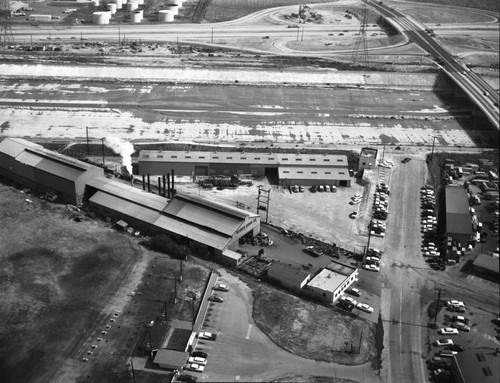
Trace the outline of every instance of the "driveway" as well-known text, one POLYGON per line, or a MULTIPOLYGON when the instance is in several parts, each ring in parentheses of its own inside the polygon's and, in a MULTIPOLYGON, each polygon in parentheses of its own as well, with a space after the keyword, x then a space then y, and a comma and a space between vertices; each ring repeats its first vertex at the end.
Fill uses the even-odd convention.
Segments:
POLYGON ((217 341, 199 341, 197 349, 208 353, 208 364, 204 373, 198 375, 200 381, 224 382, 231 381, 267 381, 281 377, 296 375, 347 378, 360 382, 379 382, 379 378, 368 363, 360 366, 346 366, 306 359, 289 353, 275 345, 255 324, 251 316, 253 299, 250 288, 236 277, 221 270, 222 276, 219 281, 228 284, 230 292, 220 294, 224 297, 224 303, 211 303, 202 330, 213 331, 218 334, 217 341))

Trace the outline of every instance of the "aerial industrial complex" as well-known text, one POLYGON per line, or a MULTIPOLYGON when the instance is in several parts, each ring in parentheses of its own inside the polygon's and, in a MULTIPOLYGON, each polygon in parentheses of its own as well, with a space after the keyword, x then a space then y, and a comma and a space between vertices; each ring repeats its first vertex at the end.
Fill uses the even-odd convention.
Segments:
POLYGON ((191 383, 201 382, 342 381, 365 383, 496 383, 500 381, 500 295, 499 72, 499 1, 418 0, 413 2, 356 0, 308 3, 292 0, 134 0, 20 1, 0 0, 0 292, 0 383, 78 382, 191 383))

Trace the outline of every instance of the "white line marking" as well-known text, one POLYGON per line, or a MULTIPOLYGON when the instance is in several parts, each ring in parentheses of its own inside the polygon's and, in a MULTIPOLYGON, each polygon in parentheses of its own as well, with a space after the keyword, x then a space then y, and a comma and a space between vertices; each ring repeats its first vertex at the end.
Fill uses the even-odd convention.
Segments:
POLYGON ((254 325, 250 324, 249 325, 245 339, 249 340, 248 339, 250 338, 250 334, 253 326, 254 325))

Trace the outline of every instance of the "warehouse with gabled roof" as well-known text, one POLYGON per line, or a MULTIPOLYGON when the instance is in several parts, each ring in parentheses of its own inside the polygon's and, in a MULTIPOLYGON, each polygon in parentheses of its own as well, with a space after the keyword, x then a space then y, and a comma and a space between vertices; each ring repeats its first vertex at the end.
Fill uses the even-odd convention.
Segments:
POLYGON ((82 203, 86 183, 90 180, 104 175, 104 169, 46 149, 35 143, 19 138, 5 138, 0 144, 0 175, 22 185, 39 191, 55 193, 63 201, 74 204, 82 203))
POLYGON ((138 164, 139 174, 162 175, 172 171, 177 175, 194 177, 201 176, 243 174, 255 176, 263 176, 272 174, 279 179, 279 184, 285 186, 293 184, 310 186, 324 184, 335 186, 351 186, 351 178, 349 174, 347 156, 342 154, 311 154, 307 153, 235 152, 173 151, 142 150, 139 154, 138 164))

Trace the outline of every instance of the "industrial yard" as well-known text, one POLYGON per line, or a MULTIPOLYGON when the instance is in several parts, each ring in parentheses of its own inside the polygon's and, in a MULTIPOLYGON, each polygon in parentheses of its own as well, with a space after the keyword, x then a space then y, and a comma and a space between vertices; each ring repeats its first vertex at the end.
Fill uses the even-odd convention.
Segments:
POLYGON ((0 13, 2 27, 0 77, 0 321, 0 381, 5 382, 220 382, 235 381, 362 382, 497 382, 500 369, 499 270, 498 125, 490 116, 498 114, 499 5, 497 1, 443 0, 413 2, 340 0, 335 2, 180 0, 94 0, 74 2, 7 2, 0 13))

